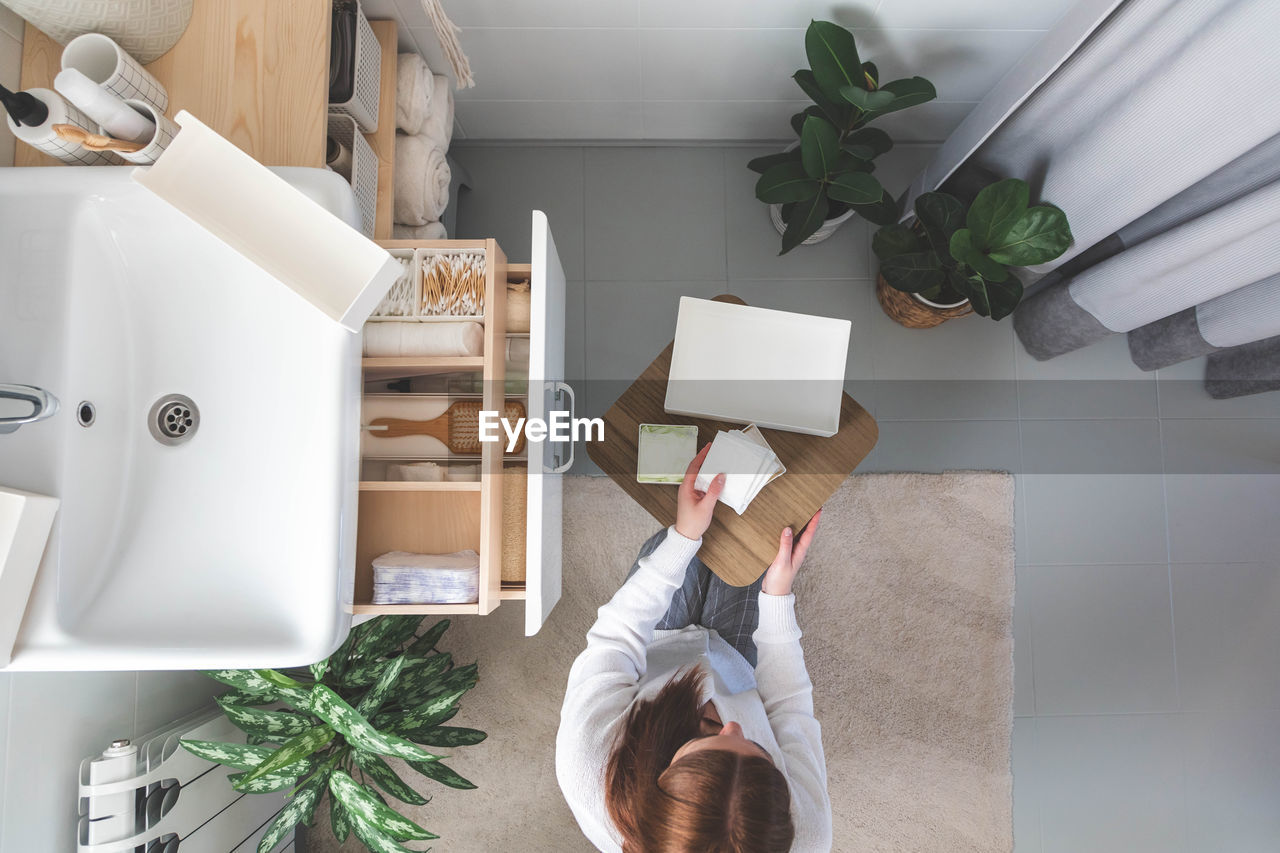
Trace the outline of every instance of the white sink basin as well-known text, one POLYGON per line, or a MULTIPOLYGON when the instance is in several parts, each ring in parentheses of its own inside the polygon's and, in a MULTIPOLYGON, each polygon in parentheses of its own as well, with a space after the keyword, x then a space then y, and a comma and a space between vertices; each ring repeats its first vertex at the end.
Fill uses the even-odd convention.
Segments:
MULTIPOLYGON (((62 403, 57 415, 0 437, 0 485, 51 495, 62 501, 17 641, 9 669, 125 669, 238 668, 304 664, 327 656, 348 631, 355 538, 359 412, 359 339, 131 179, 129 167, 0 169, 0 382, 40 386, 62 403), (174 446, 160 444, 147 425, 154 402, 173 393, 193 399, 200 419, 191 437, 174 446), (82 400, 93 403, 97 419, 87 429, 76 421, 82 400)), ((349 186, 333 173, 312 169, 277 169, 278 174, 351 224, 358 216, 349 186)))

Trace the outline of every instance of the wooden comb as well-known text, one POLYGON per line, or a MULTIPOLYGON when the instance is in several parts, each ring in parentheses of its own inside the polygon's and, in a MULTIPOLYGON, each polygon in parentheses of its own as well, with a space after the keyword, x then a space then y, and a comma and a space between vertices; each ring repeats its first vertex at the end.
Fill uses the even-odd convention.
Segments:
MULTIPOLYGON (((459 401, 454 403, 442 414, 432 420, 422 421, 385 417, 373 419, 368 426, 374 436, 390 438, 419 435, 424 435, 435 438, 445 444, 453 454, 480 454, 483 446, 479 439, 479 416, 483 404, 478 401, 459 401)), ((518 401, 510 400, 505 402, 502 417, 512 424, 527 415, 524 405, 518 401)), ((523 429, 512 452, 517 454, 523 452, 525 439, 523 429)), ((508 440, 505 431, 500 429, 499 434, 504 449, 508 440)))

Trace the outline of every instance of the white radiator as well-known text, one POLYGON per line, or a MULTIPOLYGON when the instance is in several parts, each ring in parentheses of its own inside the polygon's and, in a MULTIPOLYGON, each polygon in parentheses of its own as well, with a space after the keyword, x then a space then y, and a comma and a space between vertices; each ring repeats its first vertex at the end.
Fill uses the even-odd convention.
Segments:
MULTIPOLYGON (((225 777, 236 771, 194 756, 178 745, 180 738, 242 743, 245 736, 218 711, 195 713, 135 744, 117 740, 101 755, 91 756, 80 763, 77 853, 253 853, 267 825, 284 804, 284 792, 262 795, 245 795, 235 791, 225 777)), ((276 850, 293 852, 294 844, 292 833, 276 850)))

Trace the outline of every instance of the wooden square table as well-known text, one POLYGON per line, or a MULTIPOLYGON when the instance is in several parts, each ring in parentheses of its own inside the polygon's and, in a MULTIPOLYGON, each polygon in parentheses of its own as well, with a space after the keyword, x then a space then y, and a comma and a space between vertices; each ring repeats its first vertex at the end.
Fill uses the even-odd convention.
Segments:
MULTIPOLYGON (((797 533, 874 447, 879 431, 875 419, 845 392, 842 399, 840 426, 835 436, 823 437, 770 429, 760 430, 788 472, 764 488, 741 517, 724 503, 718 503, 699 553, 700 559, 726 583, 741 587, 754 583, 776 556, 780 532, 788 525, 797 533)), ((677 503, 677 486, 665 484, 643 484, 636 481, 639 425, 645 423, 697 425, 699 447, 712 440, 718 431, 739 428, 741 424, 665 413, 664 404, 674 342, 668 345, 604 415, 604 442, 587 442, 588 456, 665 527, 675 522, 677 503)), ((718 301, 746 304, 735 296, 716 296, 718 301)))

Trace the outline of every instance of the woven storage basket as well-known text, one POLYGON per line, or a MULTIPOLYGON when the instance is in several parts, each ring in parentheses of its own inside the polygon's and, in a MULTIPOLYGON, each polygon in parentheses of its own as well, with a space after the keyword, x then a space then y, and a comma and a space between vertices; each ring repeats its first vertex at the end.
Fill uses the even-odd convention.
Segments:
POLYGON ((329 112, 338 113, 352 117, 364 132, 372 133, 378 129, 380 102, 381 47, 367 20, 362 4, 358 4, 355 67, 355 76, 352 96, 346 103, 329 103, 329 112))
POLYGON ((528 477, 526 465, 511 465, 504 467, 502 475, 503 503, 503 536, 501 582, 520 583, 526 581, 526 520, 528 477))
POLYGON ((936 308, 922 303, 911 294, 900 291, 888 285, 883 276, 878 276, 876 288, 877 298, 886 314, 897 323, 909 328, 929 328, 939 325, 947 320, 962 317, 972 313, 972 306, 967 302, 954 308, 936 308))

